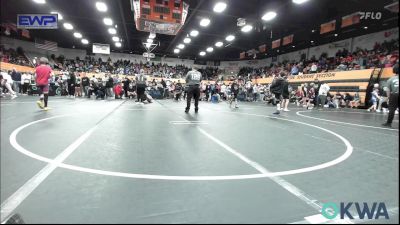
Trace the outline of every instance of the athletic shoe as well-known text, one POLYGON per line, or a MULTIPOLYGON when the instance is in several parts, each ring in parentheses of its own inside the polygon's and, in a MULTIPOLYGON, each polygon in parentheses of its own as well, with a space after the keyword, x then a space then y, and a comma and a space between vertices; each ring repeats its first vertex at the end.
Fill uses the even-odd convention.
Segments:
POLYGON ((195 113, 198 113, 199 109, 197 109, 199 108, 195 109, 195 113))
POLYGON ((240 107, 236 106, 234 107, 237 109, 240 107))
POLYGON ((45 111, 47 111, 51 109, 50 107, 46 107, 42 109, 45 111))
POLYGON ((370 110, 372 109, 367 109, 368 112, 372 111, 370 110))
POLYGON ((14 99, 18 97, 17 95, 13 95, 12 94, 11 99, 14 99))
POLYGON ((391 124, 387 123, 383 123, 385 124, 382 124, 382 126, 387 127, 391 127, 391 124))
POLYGON ((40 109, 44 109, 43 102, 42 101, 38 101, 36 102, 37 104, 40 109))
POLYGON ((291 110, 286 109, 282 110, 285 112, 289 112, 291 110))
POLYGON ((189 109, 185 109, 185 113, 188 113, 189 111, 189 109))
POLYGON ((281 114, 280 113, 280 111, 278 110, 272 114, 277 115, 281 114))
POLYGON ((395 112, 395 115, 398 115, 399 113, 397 109, 395 112))
POLYGON ((375 111, 378 113, 380 113, 382 111, 378 109, 378 110, 375 111))

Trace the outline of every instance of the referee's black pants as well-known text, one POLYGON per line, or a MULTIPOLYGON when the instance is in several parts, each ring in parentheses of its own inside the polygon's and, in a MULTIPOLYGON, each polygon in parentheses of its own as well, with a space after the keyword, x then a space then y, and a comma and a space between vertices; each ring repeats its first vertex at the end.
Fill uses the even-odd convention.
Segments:
POLYGON ((197 111, 198 107, 199 100, 200 94, 200 90, 199 85, 190 85, 187 92, 187 105, 186 110, 189 110, 192 98, 194 98, 195 102, 195 108, 197 111))
POLYGON ((387 123, 391 125, 394 118, 395 112, 398 107, 398 103, 399 99, 398 100, 399 94, 397 93, 391 93, 389 99, 389 113, 387 123))

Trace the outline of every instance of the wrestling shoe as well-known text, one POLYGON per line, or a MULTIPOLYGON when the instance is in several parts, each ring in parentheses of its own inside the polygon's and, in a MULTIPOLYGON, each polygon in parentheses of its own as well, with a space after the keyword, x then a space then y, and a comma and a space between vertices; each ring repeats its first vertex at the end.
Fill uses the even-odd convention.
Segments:
POLYGON ((44 109, 43 102, 42 101, 38 101, 36 102, 37 104, 40 109, 44 109))

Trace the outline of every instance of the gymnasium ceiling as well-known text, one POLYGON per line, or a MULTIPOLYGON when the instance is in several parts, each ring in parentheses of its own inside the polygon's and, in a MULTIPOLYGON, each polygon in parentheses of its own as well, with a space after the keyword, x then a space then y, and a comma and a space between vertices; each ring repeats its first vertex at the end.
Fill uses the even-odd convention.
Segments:
MULTIPOLYGON (((277 49, 271 50, 271 41, 294 33, 294 41, 291 45, 279 48, 279 54, 297 50, 312 46, 335 41, 378 31, 398 26, 398 13, 394 13, 384 9, 384 6, 393 3, 393 0, 310 0, 302 5, 295 4, 290 0, 184 0, 190 5, 189 14, 181 31, 175 36, 157 34, 156 40, 160 42, 160 46, 155 49, 154 53, 159 56, 178 57, 173 52, 177 45, 181 43, 188 33, 195 28, 200 34, 180 52, 179 57, 183 58, 213 60, 239 60, 239 53, 253 48, 257 49, 259 45, 267 44, 267 54, 257 54, 258 58, 270 57, 278 54, 277 49), (336 31, 323 35, 319 35, 319 25, 334 19, 340 21, 342 17, 360 11, 381 12, 383 17, 379 20, 363 20, 360 24, 341 29, 338 22, 336 31), (253 31, 244 34, 237 25, 237 18, 244 18, 255 26, 253 31), (214 13, 213 8, 218 1, 224 1, 228 4, 226 10, 221 13, 214 13), (268 23, 260 19, 266 12, 271 10, 277 13, 276 18, 268 23), (203 57, 199 56, 199 52, 210 46, 214 46, 214 52, 203 57), (211 22, 208 27, 201 27, 198 22, 205 17, 210 18, 211 22), (224 38, 229 34, 233 34, 236 38, 233 42, 227 43, 224 38), (223 41, 225 45, 221 48, 217 48, 213 45, 219 40, 223 41)), ((142 44, 148 38, 148 33, 136 30, 130 0, 101 0, 108 5, 108 12, 99 12, 94 5, 98 0, 47 0, 45 4, 38 4, 30 0, 2 0, 1 5, 1 21, 16 23, 17 14, 28 13, 48 13, 54 10, 62 14, 64 20, 74 25, 73 31, 64 29, 60 24, 59 30, 31 30, 31 36, 57 42, 60 47, 92 50, 90 43, 109 43, 113 52, 118 52, 142 54, 145 50, 142 44), (122 40, 122 47, 116 48, 102 19, 107 16, 112 18, 117 28, 117 34, 122 40), (84 45, 72 35, 74 31, 79 31, 89 41, 89 45, 84 45)))

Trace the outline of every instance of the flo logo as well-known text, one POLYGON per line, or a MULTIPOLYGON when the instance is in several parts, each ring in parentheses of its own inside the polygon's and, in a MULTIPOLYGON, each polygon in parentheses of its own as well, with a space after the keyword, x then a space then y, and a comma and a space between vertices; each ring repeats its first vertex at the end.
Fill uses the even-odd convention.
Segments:
POLYGON ((360 18, 361 20, 365 19, 364 20, 368 19, 379 20, 382 18, 382 13, 380 12, 360 12, 360 18))
POLYGON ((341 220, 346 218, 351 219, 355 217, 358 219, 364 219, 365 217, 368 219, 383 219, 381 218, 389 219, 389 217, 385 204, 381 202, 379 203, 375 202, 370 205, 364 201, 363 203, 353 202, 345 203, 341 202, 340 207, 335 203, 330 202, 325 204, 324 203, 321 213, 325 218, 330 219, 335 219, 339 215, 341 220), (357 213, 359 215, 353 215, 357 213))

